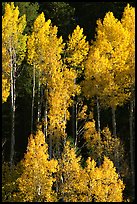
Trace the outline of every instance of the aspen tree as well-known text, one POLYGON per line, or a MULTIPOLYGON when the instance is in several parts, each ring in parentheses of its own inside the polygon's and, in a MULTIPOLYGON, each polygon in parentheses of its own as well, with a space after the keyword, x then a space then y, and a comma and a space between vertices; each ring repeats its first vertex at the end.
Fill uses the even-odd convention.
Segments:
POLYGON ((128 92, 129 90, 131 94, 130 99, 130 114, 129 118, 130 136, 130 158, 131 162, 130 164, 131 168, 132 182, 132 192, 133 200, 135 195, 134 194, 135 178, 134 159, 134 142, 133 123, 133 117, 134 109, 135 93, 134 95, 135 89, 135 9, 134 7, 130 7, 129 3, 125 8, 123 14, 121 21, 122 24, 125 29, 129 32, 130 38, 130 42, 128 47, 129 53, 127 60, 128 68, 125 73, 127 81, 126 79, 126 81, 128 85, 128 92))
MULTIPOLYGON (((42 34, 46 31, 44 31, 44 26, 47 31, 49 28, 49 24, 50 22, 45 23, 45 20, 44 13, 42 13, 42 14, 38 16, 34 23, 33 30, 33 31, 30 37, 29 35, 28 38, 27 44, 28 50, 28 63, 32 65, 33 67, 33 81, 32 98, 32 102, 31 119, 31 133, 33 129, 34 117, 34 103, 35 97, 36 79, 36 75, 40 75, 39 71, 39 67, 42 62, 44 57, 41 55, 42 51, 44 55, 44 45, 42 43, 44 40, 45 35, 42 34), (41 39, 39 39, 39 32, 41 35, 41 39), (45 27, 44 25, 45 24, 45 27)), ((38 82, 40 87, 40 76, 38 82)))
POLYGON ((76 91, 72 89, 72 80, 75 76, 75 72, 72 70, 67 70, 65 64, 64 66, 61 59, 61 55, 63 52, 64 45, 63 42, 62 37, 58 38, 57 35, 58 28, 56 26, 52 26, 50 19, 45 23, 45 18, 43 13, 38 16, 38 17, 34 23, 34 27, 33 31, 32 36, 29 37, 28 42, 28 59, 31 64, 36 66, 39 76, 40 82, 43 87, 45 94, 46 101, 45 102, 45 112, 46 114, 44 118, 45 122, 45 133, 47 140, 49 137, 49 144, 50 158, 52 158, 53 148, 54 144, 58 149, 59 152, 59 142, 62 137, 66 137, 65 129, 66 125, 66 121, 69 117, 67 109, 70 105, 71 101, 71 96, 76 91))
POLYGON ((22 62, 25 56, 26 48, 26 44, 27 36, 23 35, 23 32, 25 28, 26 24, 26 19, 25 15, 24 15, 19 18, 19 12, 18 7, 15 7, 13 2, 11 2, 11 4, 6 3, 5 6, 5 12, 3 16, 2 17, 2 46, 5 51, 4 51, 7 55, 6 61, 7 59, 6 66, 7 72, 10 73, 10 79, 8 78, 4 79, 6 81, 2 81, 7 84, 7 79, 10 83, 11 104, 12 115, 11 124, 12 124, 11 137, 11 151, 10 158, 11 168, 13 163, 14 158, 14 154, 15 136, 15 123, 16 95, 16 79, 19 72, 19 66, 22 62))
POLYGON ((67 141, 64 147, 64 148, 61 159, 59 161, 59 170, 58 175, 59 173, 61 182, 59 187, 59 191, 58 193, 62 199, 66 202, 82 202, 87 201, 87 195, 86 197, 87 189, 87 182, 86 177, 84 173, 84 169, 81 168, 80 161, 81 157, 76 157, 75 149, 71 147, 70 148, 70 143, 71 142, 67 141))
POLYGON ((108 60, 105 56, 102 56, 100 51, 98 47, 97 48, 94 42, 90 47, 90 49, 88 57, 85 63, 85 69, 84 71, 85 79, 82 83, 81 81, 82 91, 86 97, 92 99, 94 96, 95 98, 97 103, 98 127, 98 131, 100 135, 100 110, 99 112, 100 108, 101 99, 105 86, 106 88, 112 79, 111 75, 109 73, 108 68, 110 65, 109 61, 108 60))
POLYGON ((24 169, 22 174, 17 180, 19 188, 19 194, 22 198, 21 202, 33 202, 37 201, 44 202, 49 202, 56 201, 56 197, 55 193, 52 189, 52 185, 55 180, 52 175, 57 169, 57 160, 53 159, 49 161, 48 149, 48 145, 45 142, 45 137, 41 130, 37 130, 35 137, 34 135, 30 135, 30 137, 28 141, 27 151, 24 157, 23 161, 23 165, 24 169))
MULTIPOLYGON (((112 116, 113 134, 116 138, 116 120, 115 113, 117 106, 123 105, 129 98, 131 94, 127 91, 128 85, 126 78, 128 77, 124 74, 128 71, 128 66, 126 62, 128 58, 129 52, 128 48, 129 44, 129 35, 128 31, 124 29, 120 21, 115 18, 112 12, 108 12, 102 21, 99 19, 97 22, 97 29, 96 40, 91 47, 89 56, 86 63, 84 88, 83 89, 87 96, 88 97, 92 98, 93 96, 97 96, 99 100, 102 107, 112 107, 112 116), (93 87, 91 91, 90 87, 93 87)), ((115 154, 118 154, 117 150, 115 154)))
POLYGON ((108 103, 107 105, 111 107, 112 107, 113 119, 113 125, 114 135, 116 135, 116 130, 115 111, 117 106, 123 105, 123 103, 129 99, 130 93, 125 90, 129 87, 127 87, 127 83, 124 81, 126 80, 124 74, 128 68, 126 62, 129 52, 128 48, 129 44, 129 34, 123 27, 120 21, 119 21, 114 17, 112 12, 108 12, 105 17, 103 21, 99 20, 97 22, 97 35, 96 40, 97 44, 96 45, 99 49, 101 53, 101 55, 105 56, 108 60, 110 64, 108 68, 109 72, 111 75, 111 80, 107 87, 106 86, 102 95, 105 99, 104 104, 108 103), (109 100, 107 99, 109 96, 109 100))
POLYGON ((108 127, 103 128, 103 129, 100 133, 96 130, 95 125, 95 121, 93 118, 92 121, 86 122, 84 128, 84 138, 86 141, 86 145, 88 149, 90 157, 91 156, 96 161, 102 161, 102 160, 104 156, 109 157, 116 167, 120 164, 119 169, 120 173, 122 174, 124 163, 124 153, 125 155, 124 147, 122 143, 118 137, 114 137, 111 133, 108 127), (114 155, 116 150, 120 153, 118 154, 114 155))
MULTIPOLYGON (((84 36, 83 32, 83 28, 79 28, 81 27, 78 24, 77 26, 74 30, 72 34, 68 36, 68 41, 66 45, 65 60, 65 62, 68 68, 76 70, 77 76, 74 80, 74 87, 75 87, 77 83, 77 79, 82 73, 84 69, 84 62, 87 56, 89 49, 89 45, 87 41, 86 43, 86 36, 84 36)), ((73 97, 74 104, 73 105, 73 135, 75 142, 75 147, 77 144, 77 108, 77 104, 76 97, 73 97)))
MULTIPOLYGON (((85 79, 88 80, 85 84, 85 86, 89 83, 95 87, 93 91, 92 89, 90 94, 87 87, 85 87, 86 91, 88 92, 87 95, 94 96, 94 93, 98 93, 99 100, 102 106, 112 107, 114 111, 118 105, 122 105, 129 98, 130 94, 124 90, 128 89, 127 88, 127 83, 125 83, 125 79, 124 74, 128 67, 126 64, 126 61, 128 56, 129 50, 127 49, 129 44, 129 35, 127 31, 123 27, 120 21, 119 21, 114 17, 112 12, 108 12, 102 22, 100 19, 97 22, 97 30, 96 41, 91 45, 90 52, 88 59, 86 63, 85 79), (92 75, 88 74, 89 70, 92 75)), ((114 123, 114 135, 116 132, 116 127, 114 123)), ((114 113, 113 121, 115 122, 115 113, 114 113)))
POLYGON ((104 158, 103 164, 99 167, 96 166, 96 163, 93 158, 92 161, 89 157, 87 160, 87 165, 85 168, 85 170, 87 174, 88 186, 89 190, 88 191, 89 201, 93 201, 91 200, 94 199, 94 202, 122 202, 123 200, 123 191, 125 187, 122 180, 121 180, 116 172, 116 168, 114 167, 113 163, 109 158, 105 157, 104 158))

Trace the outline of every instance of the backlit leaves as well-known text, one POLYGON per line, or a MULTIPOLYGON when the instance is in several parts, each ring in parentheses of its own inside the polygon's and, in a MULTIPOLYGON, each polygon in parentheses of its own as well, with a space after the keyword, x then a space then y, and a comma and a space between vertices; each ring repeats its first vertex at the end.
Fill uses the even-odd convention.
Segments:
POLYGON ((27 151, 24 157, 24 159, 23 163, 24 169, 23 173, 19 179, 18 178, 18 182, 20 193, 21 194, 22 194, 23 201, 26 202, 31 201, 29 202, 36 201, 43 201, 47 202, 54 201, 56 200, 54 191, 52 189, 52 185, 55 180, 52 176, 52 173, 56 172, 57 165, 57 161, 53 159, 49 161, 48 148, 47 144, 45 142, 45 137, 43 133, 39 130, 38 130, 36 134, 36 136, 32 135, 30 137, 28 143, 27 151))

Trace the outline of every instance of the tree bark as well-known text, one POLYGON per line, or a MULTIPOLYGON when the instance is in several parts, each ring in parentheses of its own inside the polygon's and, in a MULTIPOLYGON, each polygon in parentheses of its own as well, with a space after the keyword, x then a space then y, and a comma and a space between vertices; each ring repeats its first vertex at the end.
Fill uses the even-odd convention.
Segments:
POLYGON ((11 113, 12 111, 11 118, 11 149, 10 158, 10 162, 11 170, 14 162, 14 155, 15 149, 14 151, 15 146, 14 148, 15 144, 15 103, 16 99, 15 88, 15 81, 16 65, 16 61, 15 56, 16 58, 15 52, 13 55, 12 51, 12 47, 10 45, 10 64, 11 72, 10 70, 11 84, 11 113), (14 65, 15 63, 15 67, 14 65))
POLYGON ((45 105, 44 118, 44 131, 45 139, 47 139, 47 137, 48 133, 47 135, 48 127, 48 90, 46 86, 46 91, 45 96, 46 94, 45 105))
POLYGON ((75 101, 75 148, 77 145, 78 136, 77 127, 77 101, 75 101))
MULTIPOLYGON (((77 110, 77 105, 76 96, 73 96, 73 100, 74 104, 73 102, 72 115, 72 121, 73 127, 72 125, 73 129, 73 134, 74 142, 75 148, 77 144, 77 112, 76 108, 77 110)), ((74 86, 76 83, 76 77, 74 80, 74 86)))
POLYGON ((32 96, 32 101, 31 114, 31 134, 33 132, 33 128, 34 118, 34 107, 35 93, 35 70, 36 72, 35 68, 35 64, 33 67, 33 83, 32 96))
POLYGON ((41 89, 40 78, 40 74, 39 72, 38 81, 38 107, 37 120, 38 124, 40 122, 41 114, 41 89))

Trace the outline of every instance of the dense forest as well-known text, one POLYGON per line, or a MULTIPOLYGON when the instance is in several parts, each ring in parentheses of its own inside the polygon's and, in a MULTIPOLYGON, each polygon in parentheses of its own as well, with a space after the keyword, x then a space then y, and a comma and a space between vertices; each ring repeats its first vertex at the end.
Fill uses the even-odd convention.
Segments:
POLYGON ((135 2, 24 2, 2 2, 2 202, 131 202, 135 200, 135 122, 134 116, 135 110, 135 2))

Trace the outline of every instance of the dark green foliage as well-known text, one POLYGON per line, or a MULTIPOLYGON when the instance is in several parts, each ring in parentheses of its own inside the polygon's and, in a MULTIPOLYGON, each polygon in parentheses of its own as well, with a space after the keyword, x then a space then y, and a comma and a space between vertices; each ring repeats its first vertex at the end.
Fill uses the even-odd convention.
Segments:
POLYGON ((68 36, 73 30, 76 25, 76 22, 74 16, 75 12, 75 8, 72 7, 68 4, 70 3, 62 2, 39 2, 40 8, 40 12, 44 12, 46 20, 51 19, 52 23, 58 27, 58 34, 63 36, 63 39, 66 39, 68 36))
POLYGON ((18 6, 19 7, 20 15, 21 17, 24 14, 26 14, 26 17, 27 25, 25 29, 25 32, 29 34, 32 30, 32 26, 34 22, 34 21, 39 14, 39 7, 38 2, 33 3, 31 2, 15 2, 15 6, 18 6))

